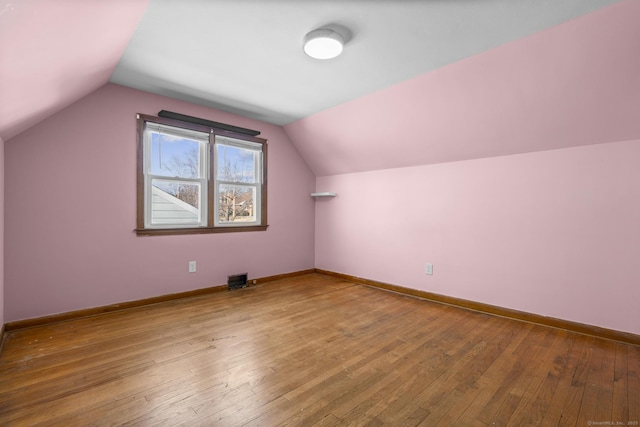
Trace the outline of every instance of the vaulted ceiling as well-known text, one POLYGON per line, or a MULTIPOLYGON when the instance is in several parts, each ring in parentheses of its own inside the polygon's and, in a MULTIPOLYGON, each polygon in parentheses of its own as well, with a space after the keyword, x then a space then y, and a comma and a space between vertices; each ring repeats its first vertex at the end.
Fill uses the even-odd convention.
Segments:
POLYGON ((147 5, 147 1, 130 0, 100 1, 62 0, 58 1, 40 0, 0 0, 0 135, 5 141, 90 93, 108 82, 141 18, 147 5))
POLYGON ((211 0, 151 0, 83 1, 16 0, 0 2, 0 137, 7 140, 109 82, 180 99, 285 126, 286 131, 316 175, 323 175, 449 161, 640 137, 639 121, 630 109, 640 106, 640 3, 636 0, 393 0, 211 0), (311 59, 302 52, 301 43, 307 31, 330 25, 348 36, 344 53, 338 58, 324 62, 311 59))

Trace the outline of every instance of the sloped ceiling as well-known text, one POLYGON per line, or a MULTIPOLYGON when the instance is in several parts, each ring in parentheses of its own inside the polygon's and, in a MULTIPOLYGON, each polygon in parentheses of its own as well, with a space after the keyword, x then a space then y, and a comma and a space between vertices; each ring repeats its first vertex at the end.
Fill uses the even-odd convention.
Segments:
POLYGON ((130 39, 147 5, 147 0, 86 1, 74 0, 13 0, 0 2, 0 137, 7 140, 107 83, 130 39))
POLYGON ((307 117, 285 126, 286 131, 317 176, 321 176, 455 161, 634 139, 640 139, 640 1, 630 0, 535 34, 307 117))
POLYGON ((498 155, 637 137, 631 109, 638 106, 638 0, 395 0, 273 0, 149 0, 16 0, 0 2, 0 135, 5 141, 110 81, 116 83, 282 125, 316 174, 322 175, 498 155), (306 57, 301 51, 301 40, 307 31, 330 24, 349 38, 343 56, 323 63, 306 57))

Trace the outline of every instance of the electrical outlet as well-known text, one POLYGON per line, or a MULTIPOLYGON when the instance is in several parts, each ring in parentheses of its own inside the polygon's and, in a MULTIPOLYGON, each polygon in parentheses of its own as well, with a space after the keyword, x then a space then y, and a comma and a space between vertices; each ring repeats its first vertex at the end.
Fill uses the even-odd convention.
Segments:
POLYGON ((426 264, 425 273, 427 275, 433 275, 433 264, 429 263, 426 264))
POLYGON ((188 268, 189 273, 195 273, 196 271, 196 261, 189 261, 188 268))

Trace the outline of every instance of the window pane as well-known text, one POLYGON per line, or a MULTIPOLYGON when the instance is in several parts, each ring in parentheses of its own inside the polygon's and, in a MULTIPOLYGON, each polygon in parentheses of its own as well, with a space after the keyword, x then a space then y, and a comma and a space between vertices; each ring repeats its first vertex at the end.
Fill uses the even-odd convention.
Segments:
POLYGON ((256 205, 256 189, 252 186, 244 186, 219 184, 219 223, 244 222, 256 222, 256 217, 255 207, 256 205))
POLYGON ((244 183, 256 183, 256 151, 231 145, 221 144, 216 144, 217 150, 217 179, 225 181, 244 183))
POLYGON ((155 225, 172 224, 200 224, 202 217, 202 213, 200 208, 201 192, 201 186, 199 183, 159 180, 153 179, 152 184, 151 223, 155 225))
POLYGON ((205 143, 196 140, 154 131, 150 131, 150 174, 169 177, 194 178, 201 178, 204 172, 201 167, 202 164, 200 156, 200 145, 205 143))

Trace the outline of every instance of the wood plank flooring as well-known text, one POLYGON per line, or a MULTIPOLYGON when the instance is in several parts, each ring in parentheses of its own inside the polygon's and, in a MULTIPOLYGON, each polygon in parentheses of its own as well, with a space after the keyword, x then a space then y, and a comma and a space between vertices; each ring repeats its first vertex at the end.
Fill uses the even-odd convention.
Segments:
POLYGON ((363 286, 320 274, 310 274, 235 291, 214 293, 65 322, 7 332, 0 363, 0 426, 103 426, 107 425, 156 426, 509 426, 532 425, 539 426, 640 425, 640 347, 613 342, 451 307, 363 286))

